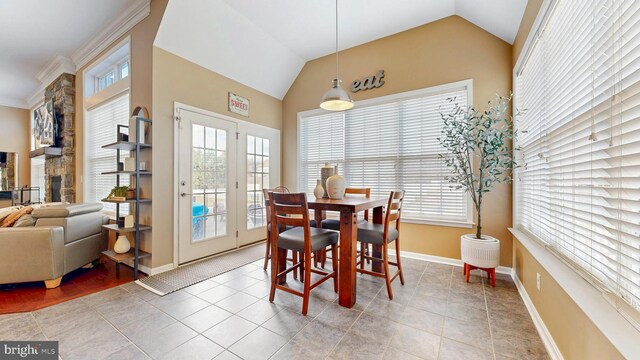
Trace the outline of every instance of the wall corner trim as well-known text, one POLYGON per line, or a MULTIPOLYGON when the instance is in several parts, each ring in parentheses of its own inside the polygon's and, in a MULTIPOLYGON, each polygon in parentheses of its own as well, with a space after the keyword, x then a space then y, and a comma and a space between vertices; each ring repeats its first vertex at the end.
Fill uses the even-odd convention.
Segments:
POLYGON ((72 54, 71 60, 76 64, 76 70, 80 69, 96 57, 112 43, 122 36, 150 14, 150 0, 134 0, 131 5, 118 17, 107 26, 103 31, 98 34, 72 54))
POLYGON ((564 359, 552 336, 530 298, 524 286, 516 274, 514 269, 512 269, 510 274, 523 301, 528 311, 539 334, 551 359, 556 360, 562 360, 564 359))

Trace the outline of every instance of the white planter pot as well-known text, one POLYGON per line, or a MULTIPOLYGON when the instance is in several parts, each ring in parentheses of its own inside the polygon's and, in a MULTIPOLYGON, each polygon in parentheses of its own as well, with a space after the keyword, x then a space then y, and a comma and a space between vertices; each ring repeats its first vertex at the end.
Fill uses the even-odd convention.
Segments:
POLYGON ((477 239, 474 234, 461 235, 461 247, 462 261, 467 264, 480 268, 495 268, 499 266, 500 254, 500 241, 490 236, 483 235, 481 239, 477 239))

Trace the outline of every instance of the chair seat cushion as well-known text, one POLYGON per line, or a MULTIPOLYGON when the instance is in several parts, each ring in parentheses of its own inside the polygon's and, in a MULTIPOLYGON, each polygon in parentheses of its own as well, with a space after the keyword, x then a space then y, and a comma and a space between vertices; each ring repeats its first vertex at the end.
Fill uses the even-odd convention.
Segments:
MULTIPOLYGON (((322 220, 322 229, 340 230, 340 220, 338 219, 324 219, 326 220, 322 220)), ((362 225, 367 223, 367 221, 361 218, 358 222, 358 226, 362 225)))
MULTIPOLYGON (((364 224, 358 225, 358 241, 368 243, 380 245, 384 244, 383 243, 384 229, 384 224, 375 224, 368 223, 364 224)), ((394 228, 389 226, 388 233, 388 243, 392 242, 398 238, 398 231, 394 228)))
MULTIPOLYGON (((304 251, 304 227, 295 227, 279 234, 278 243, 278 247, 281 248, 300 252, 304 251)), ((310 228, 311 246, 311 252, 315 251, 326 248, 326 247, 337 243, 339 235, 335 232, 330 230, 315 228, 310 228)))

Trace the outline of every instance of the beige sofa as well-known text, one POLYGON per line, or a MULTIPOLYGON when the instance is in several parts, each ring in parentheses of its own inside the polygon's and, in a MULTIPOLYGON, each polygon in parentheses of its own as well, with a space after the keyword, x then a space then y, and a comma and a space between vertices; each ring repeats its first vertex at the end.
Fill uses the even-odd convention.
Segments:
POLYGON ((32 215, 35 220, 35 225, 30 227, 0 228, 0 284, 39 281, 45 281, 46 288, 54 288, 59 286, 63 275, 91 263, 99 258, 102 250, 106 249, 106 243, 103 237, 101 225, 108 223, 108 218, 100 213, 102 204, 67 204, 40 208, 33 210, 32 215))

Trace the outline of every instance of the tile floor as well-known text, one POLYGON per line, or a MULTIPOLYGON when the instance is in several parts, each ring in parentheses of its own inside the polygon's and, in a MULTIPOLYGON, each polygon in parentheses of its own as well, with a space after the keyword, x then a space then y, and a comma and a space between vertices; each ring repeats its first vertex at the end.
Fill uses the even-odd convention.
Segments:
MULTIPOLYGON (((364 275, 358 275, 357 304, 353 309, 338 307, 331 280, 313 290, 308 317, 301 316, 301 298, 279 291, 274 304, 268 303, 269 279, 258 261, 169 295, 160 297, 132 283, 127 284, 30 313, 0 315, 0 340, 58 340, 62 359, 267 359, 547 359, 547 354, 528 313, 511 279, 505 276, 499 277, 496 288, 487 287, 485 278, 475 275, 468 284, 464 282, 461 268, 406 258, 404 265, 406 285, 394 282, 394 300, 389 302, 383 280, 364 275)), ((290 280, 290 287, 300 287, 300 283, 290 280)))

